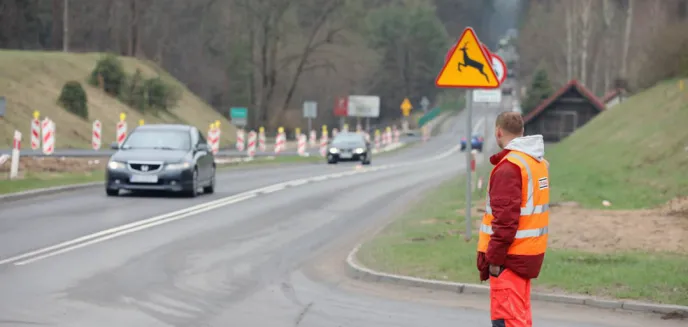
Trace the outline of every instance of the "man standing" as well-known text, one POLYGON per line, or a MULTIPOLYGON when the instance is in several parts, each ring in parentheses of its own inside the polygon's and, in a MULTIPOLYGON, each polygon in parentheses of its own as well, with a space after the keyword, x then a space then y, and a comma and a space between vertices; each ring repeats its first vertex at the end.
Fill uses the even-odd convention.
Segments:
POLYGON ((532 327, 532 318, 530 302, 530 280, 538 277, 547 247, 549 196, 548 162, 544 158, 544 143, 541 135, 523 136, 524 124, 521 115, 515 112, 504 112, 497 117, 495 135, 498 144, 502 151, 492 156, 489 160, 494 166, 489 179, 486 209, 479 232, 477 264, 481 281, 490 280, 491 318, 493 327, 532 327))

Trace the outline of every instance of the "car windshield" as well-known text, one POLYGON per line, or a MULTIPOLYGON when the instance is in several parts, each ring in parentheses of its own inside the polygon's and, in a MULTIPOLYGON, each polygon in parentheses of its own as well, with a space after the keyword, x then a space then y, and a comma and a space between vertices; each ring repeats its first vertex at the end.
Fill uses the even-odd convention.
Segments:
POLYGON ((191 146, 190 134, 186 131, 162 130, 139 130, 133 132, 127 139, 122 146, 122 149, 152 149, 175 150, 189 150, 191 146))
POLYGON ((333 139, 332 144, 336 146, 336 145, 349 144, 354 144, 354 143, 362 145, 364 144, 364 141, 362 136, 358 134, 352 133, 340 133, 333 139))

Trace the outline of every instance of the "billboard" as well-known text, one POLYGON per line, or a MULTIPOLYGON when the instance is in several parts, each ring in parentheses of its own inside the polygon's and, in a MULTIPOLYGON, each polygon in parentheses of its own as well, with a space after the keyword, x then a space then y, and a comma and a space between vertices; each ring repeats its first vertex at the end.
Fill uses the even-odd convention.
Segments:
POLYGON ((375 118, 379 117, 380 113, 380 97, 376 96, 364 96, 357 95, 353 96, 349 96, 348 101, 348 116, 353 117, 364 117, 375 118))

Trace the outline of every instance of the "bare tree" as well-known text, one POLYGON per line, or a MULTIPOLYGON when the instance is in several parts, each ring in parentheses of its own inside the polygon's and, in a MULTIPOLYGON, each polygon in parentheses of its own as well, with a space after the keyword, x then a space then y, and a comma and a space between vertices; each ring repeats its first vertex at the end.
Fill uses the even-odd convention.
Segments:
POLYGON ((619 74, 621 78, 626 79, 628 76, 627 65, 630 46, 631 40, 631 34, 633 23, 634 8, 635 0, 627 0, 628 4, 626 14, 626 18, 624 30, 624 35, 622 51, 621 60, 621 65, 619 74))
POLYGON ((580 79, 584 85, 589 85, 588 74, 587 76, 588 68, 589 46, 593 23, 591 19, 592 4, 593 0, 581 0, 581 9, 580 13, 581 29, 580 62, 580 79))

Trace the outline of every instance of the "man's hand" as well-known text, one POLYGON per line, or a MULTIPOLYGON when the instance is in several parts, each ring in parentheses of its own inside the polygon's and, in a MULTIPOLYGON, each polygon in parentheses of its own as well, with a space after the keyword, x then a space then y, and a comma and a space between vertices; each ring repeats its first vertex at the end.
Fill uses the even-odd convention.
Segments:
POLYGON ((493 265, 489 265, 489 274, 495 277, 497 277, 501 274, 502 270, 502 268, 501 266, 493 265))

